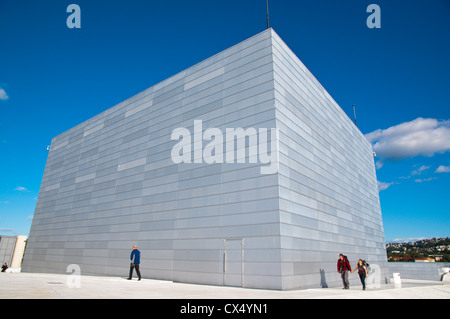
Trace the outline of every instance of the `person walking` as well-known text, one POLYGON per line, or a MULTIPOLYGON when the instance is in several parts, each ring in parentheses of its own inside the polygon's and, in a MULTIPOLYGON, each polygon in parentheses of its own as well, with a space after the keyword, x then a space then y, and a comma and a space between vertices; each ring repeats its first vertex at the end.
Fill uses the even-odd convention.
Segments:
POLYGON ((360 278, 362 285, 364 291, 366 288, 365 284, 365 280, 367 276, 367 268, 362 259, 359 259, 358 263, 355 269, 352 271, 350 272, 352 273, 357 270, 358 270, 358 274, 360 278))
POLYGON ((128 280, 130 280, 132 279, 133 269, 136 269, 136 272, 138 276, 138 279, 140 282, 141 278, 141 274, 139 269, 140 261, 140 252, 137 248, 135 244, 132 248, 132 251, 130 257, 131 262, 130 266, 130 270, 128 280))
POLYGON ((343 289, 349 289, 349 283, 348 276, 348 272, 351 271, 351 267, 347 257, 342 254, 340 254, 339 257, 337 264, 337 270, 341 275, 342 280, 344 287, 343 289))

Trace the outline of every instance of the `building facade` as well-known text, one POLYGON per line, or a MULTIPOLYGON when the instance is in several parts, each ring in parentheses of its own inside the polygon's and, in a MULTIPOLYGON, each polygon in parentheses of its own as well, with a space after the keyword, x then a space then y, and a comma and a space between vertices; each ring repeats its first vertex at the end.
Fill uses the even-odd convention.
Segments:
POLYGON ((148 89, 54 138, 50 148, 24 260, 23 271, 64 273, 70 263, 79 265, 83 274, 126 276, 131 248, 135 243, 141 251, 141 272, 144 277, 182 282, 285 290, 320 286, 327 287, 341 285, 335 262, 342 251, 354 265, 359 257, 380 266, 378 274, 384 279, 387 270, 383 228, 372 149, 371 145, 317 80, 271 28, 148 89))
POLYGON ((0 236, 0 261, 2 266, 5 262, 9 268, 7 271, 10 272, 16 272, 20 271, 23 257, 26 244, 27 237, 20 235, 18 236, 0 236))

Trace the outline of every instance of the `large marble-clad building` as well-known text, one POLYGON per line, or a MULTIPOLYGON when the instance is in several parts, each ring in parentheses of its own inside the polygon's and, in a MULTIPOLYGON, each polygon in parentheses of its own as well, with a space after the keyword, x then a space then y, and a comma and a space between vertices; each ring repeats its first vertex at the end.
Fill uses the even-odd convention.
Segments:
POLYGON ((131 248, 135 243, 141 251, 141 272, 143 277, 183 282, 286 290, 299 288, 342 285, 335 265, 341 251, 349 257, 353 267, 359 257, 381 267, 376 269, 383 278, 387 270, 383 228, 372 149, 369 142, 311 73, 271 28, 181 72, 63 133, 52 140, 30 233, 22 270, 32 272, 65 273, 69 264, 79 264, 82 273, 127 277, 131 248))

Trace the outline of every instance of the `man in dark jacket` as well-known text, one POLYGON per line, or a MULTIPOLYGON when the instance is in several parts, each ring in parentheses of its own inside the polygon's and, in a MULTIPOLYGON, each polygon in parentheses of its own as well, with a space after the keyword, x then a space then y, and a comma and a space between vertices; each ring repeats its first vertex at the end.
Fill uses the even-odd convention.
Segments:
POLYGON ((341 275, 342 280, 344 287, 344 289, 349 289, 349 283, 348 276, 348 272, 351 271, 351 267, 347 257, 342 254, 340 254, 339 257, 337 264, 337 270, 341 275))
POLYGON ((140 261, 140 252, 134 244, 130 257, 131 262, 130 267, 129 277, 128 280, 131 280, 132 278, 133 269, 135 268, 138 276, 138 280, 141 280, 141 274, 139 269, 140 261))

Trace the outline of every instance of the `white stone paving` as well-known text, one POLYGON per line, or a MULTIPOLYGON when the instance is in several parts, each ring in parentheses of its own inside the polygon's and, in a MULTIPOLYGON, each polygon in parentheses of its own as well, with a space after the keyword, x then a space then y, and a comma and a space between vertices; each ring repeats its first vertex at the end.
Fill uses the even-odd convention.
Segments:
POLYGON ((279 291, 237 288, 175 283, 168 281, 146 279, 129 281, 124 278, 116 277, 81 276, 80 283, 80 288, 69 288, 74 279, 72 275, 54 274, 10 273, 0 273, 0 299, 114 299, 118 298, 139 299, 337 299, 450 299, 450 285, 440 282, 403 280, 403 288, 396 289, 391 285, 385 285, 380 289, 369 289, 363 292, 359 286, 353 286, 349 291, 336 288, 297 290, 289 291, 279 291))

